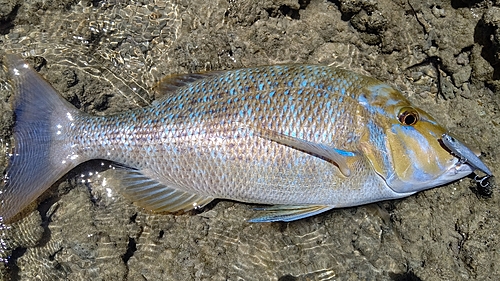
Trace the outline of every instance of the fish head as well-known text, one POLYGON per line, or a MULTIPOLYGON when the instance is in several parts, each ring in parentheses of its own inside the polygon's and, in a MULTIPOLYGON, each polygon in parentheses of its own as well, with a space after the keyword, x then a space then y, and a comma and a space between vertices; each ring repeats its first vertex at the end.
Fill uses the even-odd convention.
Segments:
POLYGON ((361 141, 361 149, 378 175, 384 179, 389 188, 400 194, 412 193, 448 183, 466 176, 473 171, 472 167, 456 158, 443 144, 440 137, 447 132, 434 118, 424 111, 414 106, 397 90, 385 84, 379 84, 367 87, 368 91, 360 97, 360 104, 368 111, 367 118, 361 119, 366 125, 366 129, 361 141))

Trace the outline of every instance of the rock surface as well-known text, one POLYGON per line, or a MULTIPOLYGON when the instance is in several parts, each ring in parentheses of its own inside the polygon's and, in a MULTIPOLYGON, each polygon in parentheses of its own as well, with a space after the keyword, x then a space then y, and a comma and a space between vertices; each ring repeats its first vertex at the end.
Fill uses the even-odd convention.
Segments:
MULTIPOLYGON (((500 163, 500 9, 500 1, 430 1, 368 0, 326 1, 307 0, 209 1, 81 1, 3 0, 0 6, 0 53, 22 53, 62 95, 79 108, 93 114, 110 114, 148 104, 158 96, 150 90, 164 75, 282 63, 309 63, 332 64, 366 73, 400 88, 413 103, 430 113, 459 138, 482 151, 484 161, 498 177, 500 163)), ((0 259, 0 275, 3 280, 357 280, 495 280, 500 273, 497 263, 500 259, 500 204, 496 189, 481 189, 469 178, 404 199, 333 211, 291 223, 250 224, 244 220, 252 216, 251 205, 222 200, 211 204, 201 212, 178 215, 152 215, 136 207, 104 184, 106 173, 97 162, 85 164, 72 171, 61 184, 47 191, 24 219, 14 224, 0 227, 0 259)), ((13 119, 9 104, 10 88, 3 71, 0 75, 0 144, 3 151, 8 151, 13 119)), ((0 157, 0 167, 6 167, 6 157, 0 157)))

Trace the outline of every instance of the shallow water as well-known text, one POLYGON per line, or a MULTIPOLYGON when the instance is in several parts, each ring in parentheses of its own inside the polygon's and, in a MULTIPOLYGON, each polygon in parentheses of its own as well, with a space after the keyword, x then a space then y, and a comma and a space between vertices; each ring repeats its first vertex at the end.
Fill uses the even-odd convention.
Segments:
MULTIPOLYGON (((2 51, 40 57, 46 60, 30 60, 63 96, 91 114, 108 114, 149 104, 158 96, 150 90, 164 75, 280 63, 306 62, 338 65, 368 74, 397 86, 416 104, 434 116, 459 138, 484 152, 482 159, 498 175, 500 149, 498 145, 500 108, 499 46, 488 41, 498 30, 497 7, 488 2, 481 2, 469 7, 458 1, 433 5, 422 2, 366 1, 350 6, 348 1, 166 1, 58 2, 31 1, 18 6, 5 5, 0 12, 2 51)), ((471 178, 400 200, 332 211, 296 222, 255 224, 246 222, 254 213, 251 205, 222 200, 211 204, 201 211, 178 215, 153 215, 134 206, 106 184, 107 173, 97 161, 82 165, 45 193, 31 212, 18 222, 0 228, 0 270, 4 280, 346 280, 448 280, 493 279, 498 276, 500 203, 495 190, 491 195, 479 189, 471 178)), ((0 127, 1 151, 7 152, 11 137, 12 112, 7 101, 11 93, 4 73, 0 71, 0 127)), ((5 168, 7 157, 1 157, 0 165, 5 168)))

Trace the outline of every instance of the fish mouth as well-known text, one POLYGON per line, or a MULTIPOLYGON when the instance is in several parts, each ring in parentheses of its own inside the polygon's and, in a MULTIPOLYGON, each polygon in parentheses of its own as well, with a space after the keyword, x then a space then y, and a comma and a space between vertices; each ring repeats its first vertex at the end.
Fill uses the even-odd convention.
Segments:
POLYGON ((468 164, 462 162, 457 158, 453 158, 448 168, 438 175, 425 181, 408 181, 404 182, 399 179, 393 173, 393 176, 385 179, 387 185, 395 192, 404 196, 407 196, 419 191, 425 190, 436 187, 445 185, 465 177, 473 172, 474 168, 468 164))
POLYGON ((459 159, 455 158, 453 164, 439 176, 429 181, 418 184, 415 185, 417 186, 421 185, 422 189, 427 189, 431 188, 445 185, 465 177, 470 174, 474 171, 473 167, 466 163, 461 162, 459 159))
POLYGON ((455 163, 439 177, 438 181, 442 181, 442 183, 437 185, 440 185, 448 183, 452 181, 457 180, 466 176, 470 174, 474 171, 474 168, 470 165, 461 161, 457 158, 455 158, 455 163))

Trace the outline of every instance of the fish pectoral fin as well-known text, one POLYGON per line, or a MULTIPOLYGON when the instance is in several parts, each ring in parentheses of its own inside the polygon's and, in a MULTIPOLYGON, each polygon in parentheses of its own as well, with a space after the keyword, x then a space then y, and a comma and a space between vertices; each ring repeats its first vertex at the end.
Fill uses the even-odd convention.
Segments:
POLYGON ((350 169, 347 163, 347 158, 357 155, 353 152, 336 149, 327 145, 312 142, 294 137, 270 130, 266 129, 258 129, 256 133, 261 137, 284 145, 293 148, 334 163, 340 170, 344 176, 349 177, 351 173, 350 169))
POLYGON ((274 205, 254 209, 258 211, 263 212, 263 215, 247 220, 250 222, 272 222, 281 221, 288 222, 312 216, 329 210, 334 208, 334 206, 322 205, 274 205))
POLYGON ((187 211, 194 209, 201 208, 213 200, 212 197, 203 196, 184 191, 174 187, 165 185, 137 170, 127 169, 114 169, 107 185, 112 185, 119 189, 120 193, 140 207, 155 212, 170 212, 187 211))

